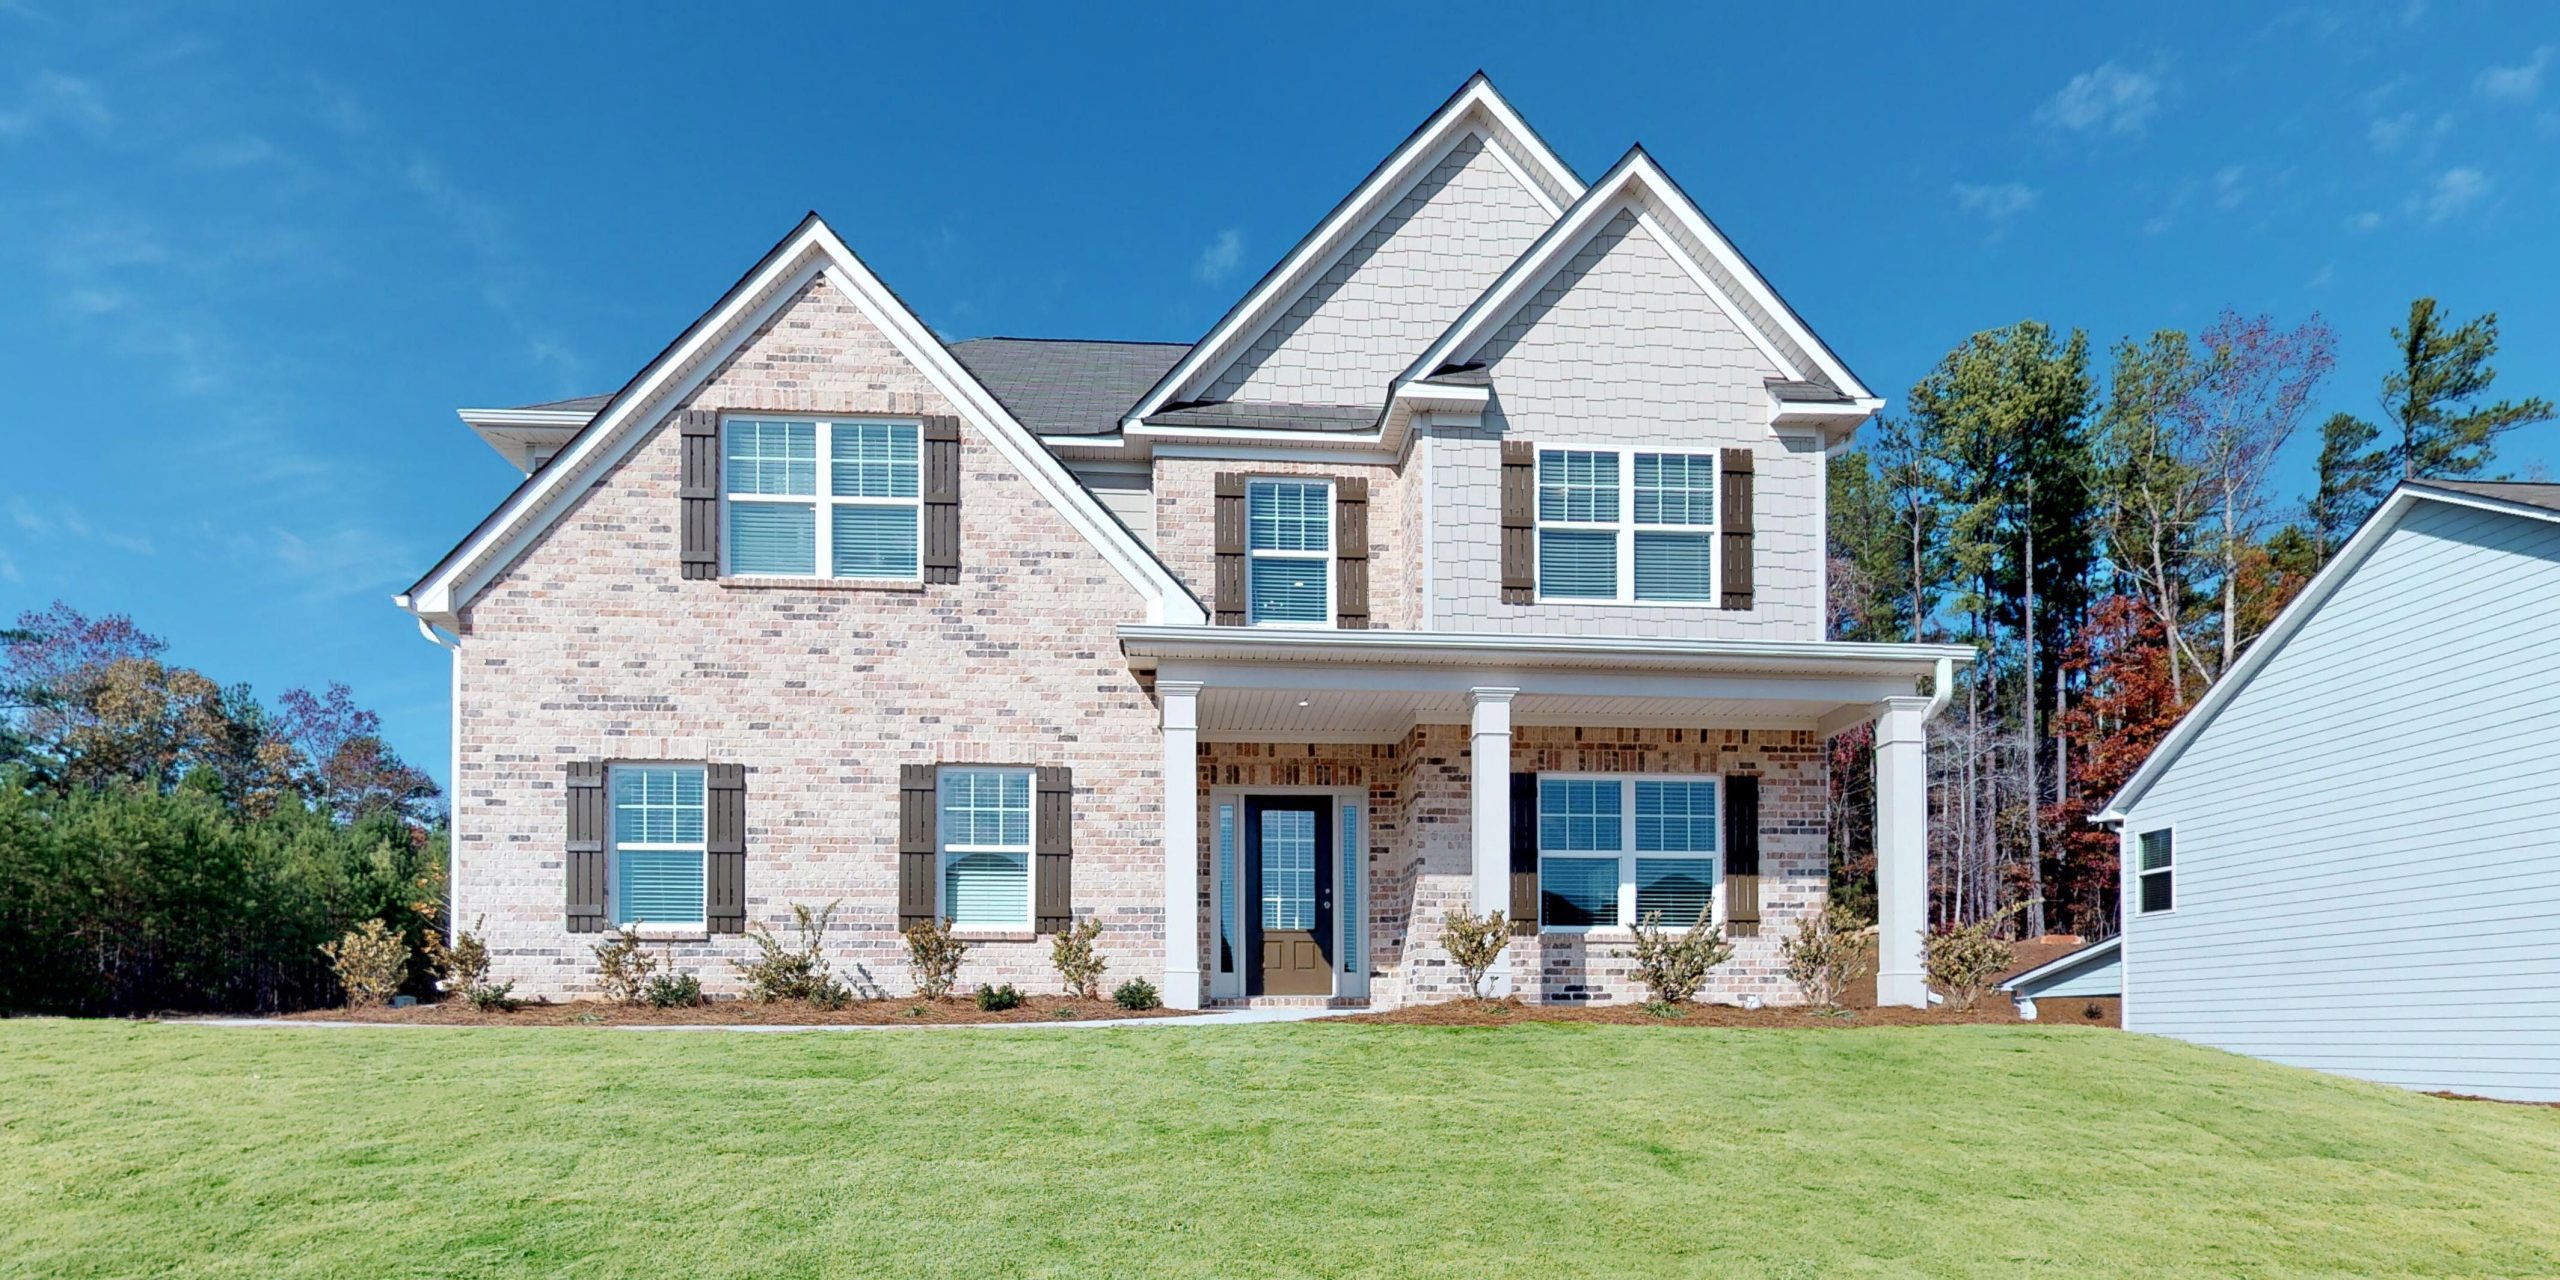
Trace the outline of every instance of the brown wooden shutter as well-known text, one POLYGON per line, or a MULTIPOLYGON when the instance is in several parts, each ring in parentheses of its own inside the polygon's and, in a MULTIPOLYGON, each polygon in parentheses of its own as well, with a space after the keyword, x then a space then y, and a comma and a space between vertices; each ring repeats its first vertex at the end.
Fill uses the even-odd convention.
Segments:
POLYGON ((720 466, 718 413, 710 410, 684 410, 677 415, 681 455, 679 485, 680 576, 685 579, 713 579, 718 576, 720 559, 720 466))
POLYGON ((1725 816, 1726 934, 1732 937, 1754 937, 1760 933, 1760 860, 1759 777, 1750 775, 1727 775, 1723 780, 1725 816))
POLYGON ((1035 771, 1035 797, 1036 865, 1034 869, 1036 932, 1045 934, 1063 931, 1071 927, 1073 907, 1072 862, 1073 792, 1071 769, 1052 765, 1035 771))
POLYGON ((565 851, 566 927, 572 933, 598 932, 605 928, 607 911, 606 840, 607 818, 604 762, 584 759, 565 763, 566 835, 565 851))
POLYGON ((745 932, 746 782, 742 764, 711 764, 706 766, 706 850, 707 858, 706 915, 709 933, 741 933, 745 932))
POLYGON ((1246 478, 1240 473, 1218 473, 1215 478, 1214 499, 1214 623, 1221 626, 1244 626, 1247 616, 1246 551, 1246 478))
POLYGON ((1753 451, 1747 448, 1729 448, 1721 451, 1720 523, 1723 531, 1721 545, 1722 608, 1730 610, 1750 610, 1753 606, 1753 490, 1754 472, 1753 451))
POLYGON ((1341 629, 1367 629, 1370 624, 1369 505, 1366 479, 1349 477, 1335 481, 1336 607, 1336 624, 1341 629))
POLYGON ((1517 771, 1510 776, 1510 924, 1514 935, 1533 935, 1538 931, 1540 898, 1537 834, 1537 774, 1517 771))
POLYGON ((1532 604, 1536 585, 1535 571, 1536 449, 1533 441, 1503 440, 1501 447, 1501 601, 1508 604, 1532 604))
POLYGON ((898 860, 898 906, 900 930, 936 919, 936 839, 937 771, 934 765, 904 765, 900 774, 900 836, 898 860))
POLYGON ((961 457, 959 419, 947 416, 928 416, 922 425, 924 487, 922 512, 923 526, 920 532, 923 579, 927 584, 956 584, 959 580, 961 557, 960 483, 961 457))

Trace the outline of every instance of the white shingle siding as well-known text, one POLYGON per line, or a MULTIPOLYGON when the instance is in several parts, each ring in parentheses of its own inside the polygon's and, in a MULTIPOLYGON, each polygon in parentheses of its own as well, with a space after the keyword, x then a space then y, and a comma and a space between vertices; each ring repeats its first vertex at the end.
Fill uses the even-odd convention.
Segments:
POLYGON ((1430 440, 1431 627, 1458 630, 1600 633, 1645 637, 1820 639, 1822 633, 1820 500, 1824 462, 1814 444, 1782 440, 1770 430, 1766 381, 1778 372, 1732 319, 1631 213, 1621 213, 1482 346, 1482 358, 1492 366, 1494 396, 1479 428, 1434 428, 1430 440), (1501 604, 1499 446, 1505 436, 1538 442, 1639 446, 1704 451, 1736 446, 1755 449, 1755 601, 1749 612, 1688 605, 1501 604))
POLYGON ((1442 332, 1552 221, 1543 206, 1475 134, 1466 138, 1319 277, 1212 382, 1202 398, 1277 403, 1380 405, 1392 379, 1442 332))
POLYGON ((2125 1025, 2261 1057, 2399 1085, 2535 1100, 2560 1100, 2560 782, 2560 545, 2560 524, 2429 501, 2417 504, 2131 808, 2127 836, 2175 827, 2175 913, 2126 917, 2125 1025))

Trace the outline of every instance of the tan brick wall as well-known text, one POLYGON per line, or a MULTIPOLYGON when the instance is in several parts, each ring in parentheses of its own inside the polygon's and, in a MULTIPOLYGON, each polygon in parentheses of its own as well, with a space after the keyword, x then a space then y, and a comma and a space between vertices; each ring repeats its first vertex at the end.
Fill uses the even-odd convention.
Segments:
POLYGON ((1405 465, 1244 462, 1160 457, 1155 461, 1156 551, 1165 564, 1210 609, 1215 610, 1214 496, 1216 476, 1224 471, 1263 476, 1361 477, 1368 481, 1372 629, 1418 629, 1422 590, 1419 533, 1419 485, 1408 481, 1418 473, 1409 457, 1405 465))
MULTIPOLYGON (((680 579, 676 536, 678 456, 674 431, 659 427, 465 610, 460 661, 459 899, 466 920, 485 914, 497 975, 526 994, 567 995, 592 985, 592 936, 564 932, 562 763, 575 759, 733 760, 748 768, 748 917, 786 931, 790 904, 843 900, 832 951, 843 976, 894 993, 909 989, 895 911, 897 776, 901 764, 976 761, 1069 765, 1077 783, 1075 907, 1107 923, 1102 945, 1116 975, 1161 976, 1160 769, 1153 704, 1120 659, 1114 626, 1143 619, 1139 597, 974 429, 963 429, 963 580, 957 585, 898 590, 749 586, 680 579)), ((903 414, 954 411, 849 303, 823 282, 812 284, 708 381, 692 406, 903 414)), ((1054 991, 1045 940, 987 941, 971 955, 963 982, 1008 981, 1054 991)), ((674 947, 714 992, 735 989, 731 959, 750 952, 744 938, 724 937, 674 947)))

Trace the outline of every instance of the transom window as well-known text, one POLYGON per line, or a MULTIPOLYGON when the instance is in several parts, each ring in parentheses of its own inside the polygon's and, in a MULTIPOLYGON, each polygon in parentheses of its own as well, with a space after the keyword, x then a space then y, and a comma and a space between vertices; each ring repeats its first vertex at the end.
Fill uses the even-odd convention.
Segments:
POLYGON ((1030 930, 1031 926, 1031 873, 1033 846, 1033 778, 1030 769, 952 768, 939 774, 940 914, 959 929, 1030 930))
POLYGON ((1259 479, 1248 481, 1246 494, 1248 623, 1256 624, 1329 626, 1333 616, 1332 522, 1333 496, 1330 482, 1259 479))
POLYGON ((2139 851, 2137 878, 2137 912, 2143 915, 2174 910, 2173 832, 2165 828, 2141 833, 2138 839, 2139 851))
POLYGON ((1715 599, 1716 455, 1612 450, 1542 449, 1538 455, 1538 595, 1546 599, 1702 603, 1715 599))
POLYGON ((920 423, 907 422, 729 419, 724 425, 725 546, 730 574, 920 581, 918 533, 920 513, 920 423))
POLYGON ((1716 782, 1711 778, 1632 778, 1542 774, 1537 783, 1541 926, 1561 930, 1621 927, 1658 913, 1664 927, 1680 931, 1711 915, 1719 832, 1716 782))
POLYGON ((699 766, 612 766, 612 917, 615 925, 698 926, 705 922, 705 770, 699 766))

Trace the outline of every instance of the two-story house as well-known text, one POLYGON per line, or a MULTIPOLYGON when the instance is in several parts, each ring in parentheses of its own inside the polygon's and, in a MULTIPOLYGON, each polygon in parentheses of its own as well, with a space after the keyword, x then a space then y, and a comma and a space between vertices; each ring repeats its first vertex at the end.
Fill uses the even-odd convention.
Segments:
POLYGON ((1965 649, 1825 640, 1824 462, 1881 403, 1640 148, 1587 184, 1478 75, 1411 134, 1194 344, 990 339, 945 343, 813 214, 613 395, 461 416, 526 478, 398 603, 453 652, 454 918, 485 921, 499 977, 554 995, 588 982, 594 933, 635 923, 721 987, 749 924, 837 900, 837 969, 893 993, 906 987, 902 925, 947 917, 975 944, 962 980, 1051 985, 1046 934, 1081 916, 1101 919, 1113 977, 1149 977, 1176 1007, 1270 996, 1395 1004, 1448 997, 1458 981, 1437 941, 1448 910, 1507 911, 1515 926, 1501 981, 1528 999, 1629 1000, 1626 926, 1656 911, 1677 927, 1707 913, 1739 946, 1707 995, 1788 1001, 1779 938, 1826 900, 1824 737, 1856 722, 1878 724, 1883 1000, 1917 1005, 1925 859, 1924 721, 1965 649))

